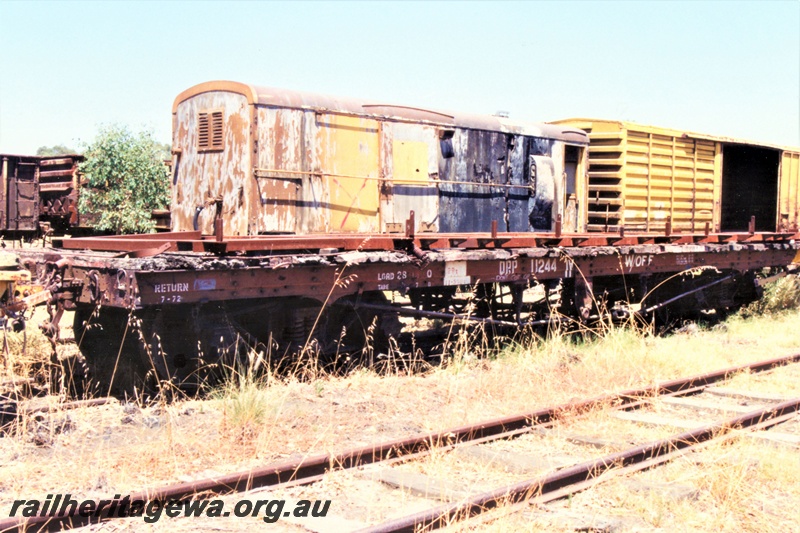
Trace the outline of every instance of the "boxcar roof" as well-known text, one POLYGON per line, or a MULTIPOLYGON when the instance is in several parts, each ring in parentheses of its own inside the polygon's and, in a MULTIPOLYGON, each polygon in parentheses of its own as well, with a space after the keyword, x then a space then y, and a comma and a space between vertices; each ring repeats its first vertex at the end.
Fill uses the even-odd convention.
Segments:
POLYGON ((800 147, 797 147, 767 143, 716 135, 705 134, 669 128, 647 125, 626 121, 604 119, 582 118, 569 118, 550 122, 550 124, 556 124, 563 125, 570 124, 579 128, 581 124, 596 123, 612 124, 622 129, 675 137, 682 138, 680 137, 702 140, 707 140, 715 142, 748 145, 773 149, 792 152, 800 152, 800 147))
POLYGON ((558 124, 532 123, 517 122, 504 117, 444 112, 381 102, 353 99, 266 87, 256 86, 232 81, 212 81, 199 84, 184 91, 176 97, 173 107, 173 115, 180 103, 202 93, 218 91, 227 91, 244 95, 250 105, 256 105, 344 113, 362 116, 379 117, 423 122, 437 125, 494 131, 563 140, 569 142, 588 143, 588 136, 582 130, 558 124))

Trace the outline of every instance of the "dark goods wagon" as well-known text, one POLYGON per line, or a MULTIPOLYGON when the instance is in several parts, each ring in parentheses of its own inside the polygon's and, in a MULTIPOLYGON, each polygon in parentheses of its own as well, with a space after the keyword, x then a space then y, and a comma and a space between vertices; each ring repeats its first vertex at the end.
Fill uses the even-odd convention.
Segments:
POLYGON ((754 224, 740 232, 719 232, 704 224, 699 231, 674 231, 670 222, 652 231, 587 232, 587 136, 579 130, 559 126, 515 123, 500 117, 479 117, 267 89, 229 82, 214 82, 190 88, 176 99, 174 110, 172 233, 62 240, 55 250, 19 252, 52 295, 50 333, 55 336, 64 310, 75 310, 75 335, 95 379, 118 394, 165 380, 190 391, 256 351, 277 362, 313 355, 323 364, 333 364, 345 354, 378 354, 390 350, 401 328, 398 315, 462 320, 496 327, 545 326, 561 321, 586 322, 607 314, 618 317, 732 309, 759 296, 755 273, 769 267, 782 274, 799 256, 794 231, 757 231, 754 224))
POLYGON ((84 158, 76 154, 43 157, 5 154, 0 154, 0 234, 11 238, 30 237, 48 233, 50 229, 62 233, 68 229, 78 227, 80 222, 77 209, 78 179, 78 165, 84 158))

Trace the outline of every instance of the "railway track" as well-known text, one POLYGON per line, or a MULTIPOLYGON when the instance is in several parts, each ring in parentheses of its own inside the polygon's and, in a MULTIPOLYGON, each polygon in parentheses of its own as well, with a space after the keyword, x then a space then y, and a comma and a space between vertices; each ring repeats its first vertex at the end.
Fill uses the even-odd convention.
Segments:
MULTIPOLYGON (((611 471, 622 473, 653 467, 705 444, 736 435, 735 429, 761 430, 791 420, 800 408, 800 397, 746 410, 720 407, 728 415, 709 422, 660 422, 693 428, 688 431, 669 431, 667 436, 656 441, 632 446, 617 442, 613 452, 598 457, 595 452, 589 458, 551 464, 548 473, 529 477, 530 468, 525 469, 510 482, 497 484, 490 490, 453 491, 422 476, 391 472, 390 465, 408 466, 427 457, 457 450, 485 462, 488 449, 494 461, 518 462, 523 454, 493 449, 501 442, 520 442, 554 435, 587 446, 608 446, 593 439, 556 435, 553 428, 558 422, 594 412, 609 411, 616 419, 627 418, 638 423, 659 423, 640 414, 657 400, 675 407, 698 402, 702 395, 722 396, 718 384, 741 372, 764 372, 783 365, 800 363, 800 354, 762 361, 647 387, 584 400, 485 422, 334 453, 309 456, 299 460, 276 463, 260 468, 206 479, 154 488, 130 495, 131 500, 180 500, 259 490, 273 490, 318 482, 333 472, 359 468, 359 477, 424 495, 426 499, 446 502, 431 506, 428 500, 427 509, 365 529, 369 531, 413 531, 422 528, 434 529, 497 507, 529 502, 547 502, 574 493, 602 480, 611 471), (431 487, 427 492, 416 487, 421 479, 431 487)), ((10 518, 0 521, 0 532, 58 530, 110 519, 106 512, 96 516, 10 518)), ((547 453, 539 442, 539 449, 527 454, 544 457, 547 453)))
MULTIPOLYGON (((800 398, 795 398, 781 403, 751 410, 744 414, 701 425, 692 430, 680 432, 662 439, 635 446, 584 461, 524 480, 503 485, 468 497, 452 503, 448 503, 359 530, 372 533, 385 532, 408 532, 441 528, 467 518, 487 512, 502 506, 512 506, 516 504, 542 504, 571 495, 608 479, 608 474, 624 475, 653 467, 700 449, 705 445, 730 439, 738 435, 737 430, 747 429, 751 431, 767 429, 795 418, 800 407, 800 398)), ((797 434, 779 434, 779 438, 789 440, 797 434)), ((664 425, 683 425, 679 419, 664 425)))

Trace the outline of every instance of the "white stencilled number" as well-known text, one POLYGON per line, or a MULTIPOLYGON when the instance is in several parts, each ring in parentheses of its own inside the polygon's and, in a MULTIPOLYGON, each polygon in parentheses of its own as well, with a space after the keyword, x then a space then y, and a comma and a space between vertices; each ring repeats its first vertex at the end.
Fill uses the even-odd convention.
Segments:
POLYGON ((542 274, 554 272, 557 270, 557 258, 540 258, 532 260, 532 269, 534 274, 542 274))

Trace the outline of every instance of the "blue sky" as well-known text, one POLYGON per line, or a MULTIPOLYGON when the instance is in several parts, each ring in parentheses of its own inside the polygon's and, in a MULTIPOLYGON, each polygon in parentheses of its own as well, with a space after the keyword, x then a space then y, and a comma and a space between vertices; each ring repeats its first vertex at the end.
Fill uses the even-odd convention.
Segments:
POLYGON ((517 120, 544 121, 577 116, 616 119, 781 144, 800 145, 800 2, 631 2, 319 2, 21 2, 0 0, 0 152, 33 154, 39 146, 61 144, 77 148, 92 141, 100 124, 123 123, 135 130, 150 128, 161 142, 170 142, 171 108, 175 95, 196 83, 219 79, 462 112, 491 114, 503 109, 517 120))

